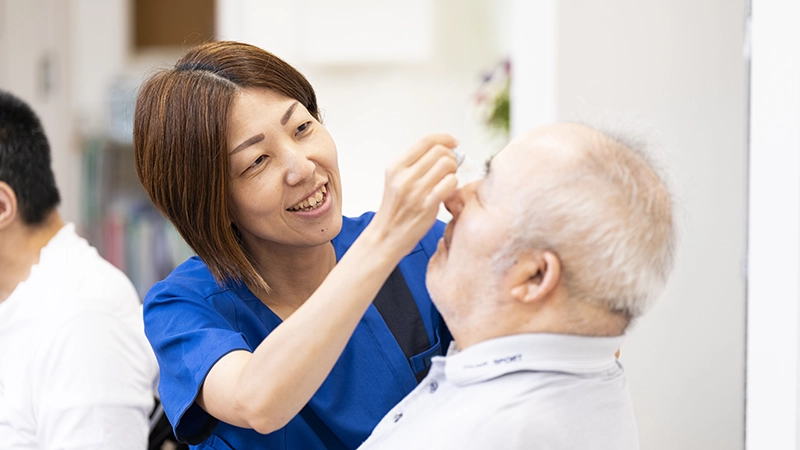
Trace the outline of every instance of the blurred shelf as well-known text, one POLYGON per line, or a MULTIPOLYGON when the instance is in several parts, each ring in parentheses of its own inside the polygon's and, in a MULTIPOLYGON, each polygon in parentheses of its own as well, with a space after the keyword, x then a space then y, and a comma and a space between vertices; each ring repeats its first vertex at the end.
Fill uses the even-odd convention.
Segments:
POLYGON ((142 188, 135 171, 133 147, 129 144, 119 143, 101 136, 85 139, 82 157, 82 192, 85 200, 83 214, 84 234, 101 255, 128 275, 142 299, 154 283, 164 278, 179 264, 193 254, 191 250, 174 228, 155 208, 142 188))

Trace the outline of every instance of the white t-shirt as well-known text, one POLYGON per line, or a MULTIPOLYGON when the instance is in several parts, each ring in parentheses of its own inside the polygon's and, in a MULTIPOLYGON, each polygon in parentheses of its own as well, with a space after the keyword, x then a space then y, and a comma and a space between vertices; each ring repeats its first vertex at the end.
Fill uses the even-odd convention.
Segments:
POLYGON ((599 338, 552 334, 521 334, 485 341, 458 352, 452 347, 446 358, 435 356, 428 376, 410 394, 386 415, 360 449, 393 450, 405 449, 602 450, 639 450, 638 433, 623 369, 614 356, 624 338, 599 338))
POLYGON ((149 430, 148 416, 153 407, 157 365, 154 355, 144 335, 140 301, 130 280, 120 271, 99 256, 94 248, 76 234, 72 224, 66 224, 41 251, 39 263, 32 267, 28 279, 21 283, 0 306, 0 448, 9 449, 146 449, 149 430))

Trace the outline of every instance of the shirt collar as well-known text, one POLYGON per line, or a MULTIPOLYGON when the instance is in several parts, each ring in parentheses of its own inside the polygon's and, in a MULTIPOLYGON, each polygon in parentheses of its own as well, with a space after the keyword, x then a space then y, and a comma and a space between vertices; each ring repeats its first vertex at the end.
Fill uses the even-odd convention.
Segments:
POLYGON ((459 352, 453 343, 444 362, 445 377, 454 384, 469 384, 484 381, 514 372, 523 371, 553 371, 577 374, 586 374, 612 370, 618 367, 614 354, 624 342, 624 335, 613 337, 594 337, 558 334, 533 333, 515 335, 486 340, 459 352))

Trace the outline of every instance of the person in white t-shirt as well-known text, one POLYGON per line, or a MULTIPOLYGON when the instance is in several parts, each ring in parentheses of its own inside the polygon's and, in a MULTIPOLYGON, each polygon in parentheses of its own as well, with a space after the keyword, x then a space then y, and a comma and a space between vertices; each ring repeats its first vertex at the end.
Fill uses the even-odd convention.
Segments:
POLYGON ((667 189, 635 142, 605 134, 583 125, 559 124, 533 130, 515 139, 489 162, 487 176, 460 189, 444 205, 454 215, 428 265, 427 285, 432 299, 449 326, 455 341, 446 357, 435 357, 427 378, 384 418, 361 448, 386 450, 414 448, 455 449, 638 450, 638 433, 623 368, 615 356, 630 322, 642 314, 664 286, 671 270, 675 245, 672 205, 667 189))
POLYGON ((56 209, 60 199, 50 164, 50 148, 39 119, 27 104, 7 92, 0 91, 0 448, 9 449, 146 449, 149 430, 149 415, 153 409, 157 363, 143 332, 141 304, 132 283, 122 272, 100 257, 94 248, 77 235, 73 224, 65 224, 56 209))

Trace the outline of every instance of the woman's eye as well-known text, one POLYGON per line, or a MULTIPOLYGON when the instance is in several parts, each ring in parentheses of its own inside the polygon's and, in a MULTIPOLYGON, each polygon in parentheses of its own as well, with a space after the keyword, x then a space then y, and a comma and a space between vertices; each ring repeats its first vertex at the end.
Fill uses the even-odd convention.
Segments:
POLYGON ((251 164, 250 168, 253 168, 258 166, 267 159, 265 155, 261 155, 251 164))
POLYGON ((310 121, 309 121, 302 124, 297 128, 296 132, 297 134, 301 134, 307 130, 310 127, 311 123, 310 121))

